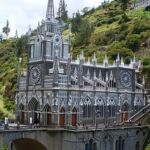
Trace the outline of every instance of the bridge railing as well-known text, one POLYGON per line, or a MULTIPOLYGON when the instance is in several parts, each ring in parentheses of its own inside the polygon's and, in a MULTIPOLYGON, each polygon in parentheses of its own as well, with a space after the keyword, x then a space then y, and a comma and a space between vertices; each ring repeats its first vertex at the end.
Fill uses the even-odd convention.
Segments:
POLYGON ((135 122, 140 119, 146 114, 150 111, 150 104, 147 105, 135 114, 130 118, 126 121, 128 122, 135 122))

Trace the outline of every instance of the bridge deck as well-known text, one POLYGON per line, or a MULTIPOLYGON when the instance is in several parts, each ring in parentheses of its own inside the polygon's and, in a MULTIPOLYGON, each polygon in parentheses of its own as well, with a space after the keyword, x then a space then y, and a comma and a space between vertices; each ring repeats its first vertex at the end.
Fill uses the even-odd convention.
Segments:
POLYGON ((126 129, 139 128, 149 128, 150 130, 150 125, 146 125, 142 126, 134 125, 135 126, 129 125, 131 126, 127 125, 129 126, 119 126, 115 127, 99 128, 93 128, 95 127, 91 128, 73 128, 75 129, 67 127, 65 128, 41 128, 43 127, 39 128, 28 128, 12 129, 5 129, 7 130, 3 129, 0 129, 0 133, 5 132, 21 132, 36 131, 64 131, 75 132, 79 132, 90 131, 88 132, 93 131, 99 131, 114 130, 126 129))

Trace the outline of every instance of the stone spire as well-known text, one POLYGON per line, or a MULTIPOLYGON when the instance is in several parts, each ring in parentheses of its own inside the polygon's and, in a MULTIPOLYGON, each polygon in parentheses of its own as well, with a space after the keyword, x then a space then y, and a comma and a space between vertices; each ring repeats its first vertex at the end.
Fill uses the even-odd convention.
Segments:
POLYGON ((46 17, 47 20, 53 20, 54 18, 54 4, 53 0, 48 0, 48 4, 47 8, 46 17))
POLYGON ((120 56, 119 52, 116 59, 116 63, 119 64, 120 64, 120 56))
POLYGON ((107 55, 105 55, 105 57, 103 61, 103 65, 106 66, 108 66, 108 62, 109 64, 107 55))
POLYGON ((96 53, 94 53, 92 60, 93 65, 96 65, 97 62, 96 53))
POLYGON ((143 80, 142 83, 144 87, 145 85, 145 79, 143 75, 143 80))
POLYGON ((124 60, 122 56, 121 61, 121 65, 124 66, 124 60))

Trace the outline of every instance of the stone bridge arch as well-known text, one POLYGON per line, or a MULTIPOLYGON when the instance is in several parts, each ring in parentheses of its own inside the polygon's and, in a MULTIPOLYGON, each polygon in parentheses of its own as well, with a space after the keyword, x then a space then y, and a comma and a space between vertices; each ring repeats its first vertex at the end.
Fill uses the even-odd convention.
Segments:
POLYGON ((14 140, 11 142, 11 150, 48 150, 44 144, 34 139, 28 138, 22 138, 14 140))
POLYGON ((0 139, 0 146, 3 145, 7 145, 9 150, 24 150, 23 147, 30 146, 32 145, 33 147, 29 148, 31 147, 26 148, 26 150, 52 150, 53 148, 50 143, 52 143, 51 140, 50 135, 49 137, 49 132, 45 131, 46 130, 34 129, 28 129, 26 130, 14 130, 10 131, 2 132, 3 136, 3 140, 0 139), (37 149, 35 146, 35 145, 39 145, 37 146, 41 148, 42 149, 37 149), (24 145, 24 146, 20 148, 20 145, 24 145), (25 145, 19 143, 26 143, 25 145), (48 140, 49 138, 49 142, 47 142, 48 140))

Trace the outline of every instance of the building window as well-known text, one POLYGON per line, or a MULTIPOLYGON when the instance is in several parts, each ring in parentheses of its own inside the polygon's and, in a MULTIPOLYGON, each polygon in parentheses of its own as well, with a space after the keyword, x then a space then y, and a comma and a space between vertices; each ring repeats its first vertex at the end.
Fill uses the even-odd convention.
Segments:
POLYGON ((96 103, 97 104, 96 108, 95 112, 96 110, 96 117, 104 117, 104 102, 102 98, 101 98, 97 100, 96 103))
POLYGON ((85 145, 85 150, 96 150, 97 148, 96 149, 97 146, 95 142, 94 143, 93 139, 90 139, 88 143, 86 144, 85 145))
POLYGON ((99 117, 104 117, 104 105, 97 105, 96 108, 96 115, 97 119, 99 117))
POLYGON ((31 58, 34 58, 34 54, 35 46, 33 45, 31 45, 31 58))
POLYGON ((119 150, 118 144, 118 140, 116 140, 115 146, 115 150, 119 150))
POLYGON ((138 142, 136 142, 135 150, 140 150, 140 143, 138 142))
POLYGON ((125 140, 120 136, 118 140, 116 140, 115 146, 115 150, 124 150, 125 142, 125 140))
POLYGON ((52 48, 51 46, 52 46, 50 41, 48 41, 46 45, 46 56, 51 56, 51 52, 52 48))
POLYGON ((124 103, 122 107, 122 111, 129 111, 129 106, 127 102, 125 103, 124 103))
POLYGON ((108 116, 111 117, 115 117, 116 108, 115 105, 109 105, 108 108, 108 116))
POLYGON ((92 117, 92 106, 91 102, 89 98, 87 98, 84 103, 83 108, 83 117, 88 118, 92 117))

